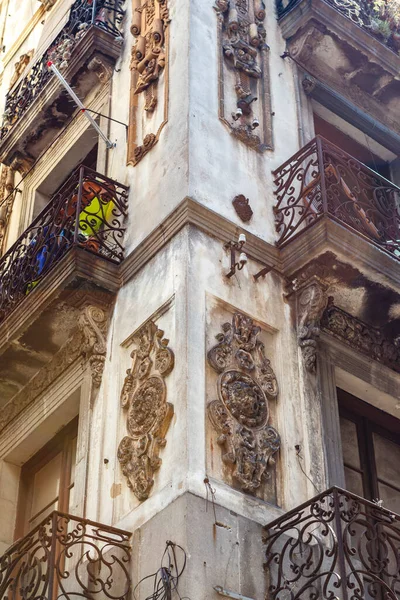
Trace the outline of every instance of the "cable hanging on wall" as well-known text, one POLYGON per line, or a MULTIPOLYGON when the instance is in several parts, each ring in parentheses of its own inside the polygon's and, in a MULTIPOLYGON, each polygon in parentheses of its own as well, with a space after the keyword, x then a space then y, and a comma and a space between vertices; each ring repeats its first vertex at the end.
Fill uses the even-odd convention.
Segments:
POLYGON ((136 592, 141 585, 145 582, 149 582, 153 581, 153 591, 143 600, 171 600, 172 596, 172 592, 176 592, 179 600, 191 600, 187 597, 181 597, 178 590, 178 583, 180 578, 186 567, 187 557, 185 550, 179 545, 167 540, 165 549, 161 559, 160 568, 153 574, 143 577, 137 584, 133 590, 133 598, 137 600, 136 592))

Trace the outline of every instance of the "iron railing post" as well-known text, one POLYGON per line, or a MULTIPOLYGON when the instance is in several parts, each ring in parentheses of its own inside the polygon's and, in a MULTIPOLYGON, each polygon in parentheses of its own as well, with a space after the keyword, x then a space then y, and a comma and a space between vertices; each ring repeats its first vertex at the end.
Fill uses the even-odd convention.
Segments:
POLYGON ((323 214, 325 215, 329 214, 327 198, 326 180, 325 173, 325 169, 323 153, 323 143, 321 137, 317 135, 316 139, 317 153, 317 157, 320 174, 321 180, 321 192, 322 198, 323 214))
POLYGON ((50 533, 51 537, 51 546, 49 559, 48 564, 49 573, 48 584, 48 592, 47 594, 48 600, 53 600, 54 593, 55 579, 56 559, 57 541, 58 513, 55 511, 52 512, 50 521, 51 523, 51 529, 50 533))
POLYGON ((92 18, 91 22, 93 26, 94 25, 96 16, 96 10, 97 0, 93 0, 92 13, 92 18))
POLYGON ((84 180, 84 166, 80 166, 79 173, 78 194, 76 208, 75 224, 73 244, 76 245, 78 244, 79 224, 79 218, 81 210, 82 204, 83 178, 84 180))
POLYGON ((346 581, 347 580, 346 573, 346 566, 344 556, 343 536, 342 531, 342 525, 340 516, 339 505, 339 491, 337 488, 333 488, 332 490, 334 505, 335 524, 338 548, 338 554, 339 572, 340 574, 342 591, 343 595, 342 600, 348 600, 348 597, 346 581))

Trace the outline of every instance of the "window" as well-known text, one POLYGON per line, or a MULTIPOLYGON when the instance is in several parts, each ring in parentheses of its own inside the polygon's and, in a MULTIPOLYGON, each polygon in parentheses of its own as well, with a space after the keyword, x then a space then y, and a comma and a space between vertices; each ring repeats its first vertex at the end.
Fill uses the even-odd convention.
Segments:
POLYGON ((400 420, 399 420, 347 393, 342 390, 338 390, 339 409, 344 469, 345 473, 346 488, 350 491, 369 500, 379 499, 383 501, 383 506, 400 514, 400 420))
POLYGON ((73 501, 74 484, 77 438, 78 418, 76 418, 60 432, 22 467, 21 474, 16 533, 15 538, 22 537, 36 526, 54 510, 58 510, 62 512, 71 512, 73 501))
POLYGON ((87 144, 91 143, 93 146, 83 158, 79 158, 79 154, 75 152, 72 158, 64 157, 60 163, 42 183, 35 191, 34 204, 32 218, 33 219, 43 210, 52 197, 64 184, 70 177, 72 173, 79 164, 86 166, 96 171, 98 152, 98 143, 93 144, 93 136, 86 144, 82 141, 80 150, 82 155, 82 149, 87 151, 87 144), (76 159, 78 155, 79 160, 76 159))

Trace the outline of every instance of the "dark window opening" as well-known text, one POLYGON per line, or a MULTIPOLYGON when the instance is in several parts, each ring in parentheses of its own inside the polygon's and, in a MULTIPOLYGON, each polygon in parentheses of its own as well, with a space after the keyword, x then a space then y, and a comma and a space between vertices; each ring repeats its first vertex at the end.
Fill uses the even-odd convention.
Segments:
POLYGON ((384 507, 400 514, 400 420, 378 409, 342 390, 338 389, 338 394, 343 460, 345 475, 346 488, 350 491, 369 500, 382 500, 384 507))

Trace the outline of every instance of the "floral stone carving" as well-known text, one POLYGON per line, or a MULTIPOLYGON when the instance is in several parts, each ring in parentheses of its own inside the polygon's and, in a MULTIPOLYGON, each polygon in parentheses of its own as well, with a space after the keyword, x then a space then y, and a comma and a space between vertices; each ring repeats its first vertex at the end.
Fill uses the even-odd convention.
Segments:
POLYGON ((278 398, 278 384, 269 360, 265 355, 263 343, 259 339, 260 327, 256 326, 252 319, 240 313, 234 313, 231 323, 225 323, 222 327, 223 332, 217 335, 218 343, 208 353, 208 362, 215 371, 220 374, 217 381, 218 399, 210 402, 207 407, 209 419, 219 434, 218 443, 223 451, 222 461, 233 466, 233 476, 244 490, 253 492, 260 487, 264 478, 268 477, 268 467, 274 463, 274 454, 280 449, 280 435, 269 423, 269 401, 278 398))
POLYGON ((123 438, 118 449, 118 458, 129 486, 141 502, 148 498, 154 482, 153 474, 160 466, 162 461, 159 457, 159 449, 166 444, 165 436, 173 414, 173 405, 166 401, 167 392, 165 378, 172 370, 174 366, 174 353, 168 346, 169 341, 163 338, 164 332, 158 329, 154 323, 150 321, 140 329, 134 340, 137 346, 131 354, 132 366, 127 372, 121 393, 121 405, 127 414, 127 425, 128 435, 123 438))
POLYGON ((131 33, 137 39, 133 48, 130 65, 131 73, 130 112, 128 155, 128 163, 136 166, 158 141, 160 134, 168 119, 168 54, 169 46, 168 33, 169 15, 167 0, 132 0, 132 18, 131 33), (142 125, 142 145, 137 144, 138 133, 137 128, 138 120, 139 96, 143 96, 143 109, 149 119, 156 110, 158 103, 158 92, 159 80, 164 71, 164 104, 162 121, 156 133, 145 131, 146 127, 142 125))
POLYGON ((218 16, 220 56, 219 61, 219 117, 230 130, 233 135, 249 146, 261 152, 272 148, 272 122, 269 67, 269 47, 266 42, 266 31, 264 25, 266 13, 263 0, 216 0, 215 7, 218 16))

